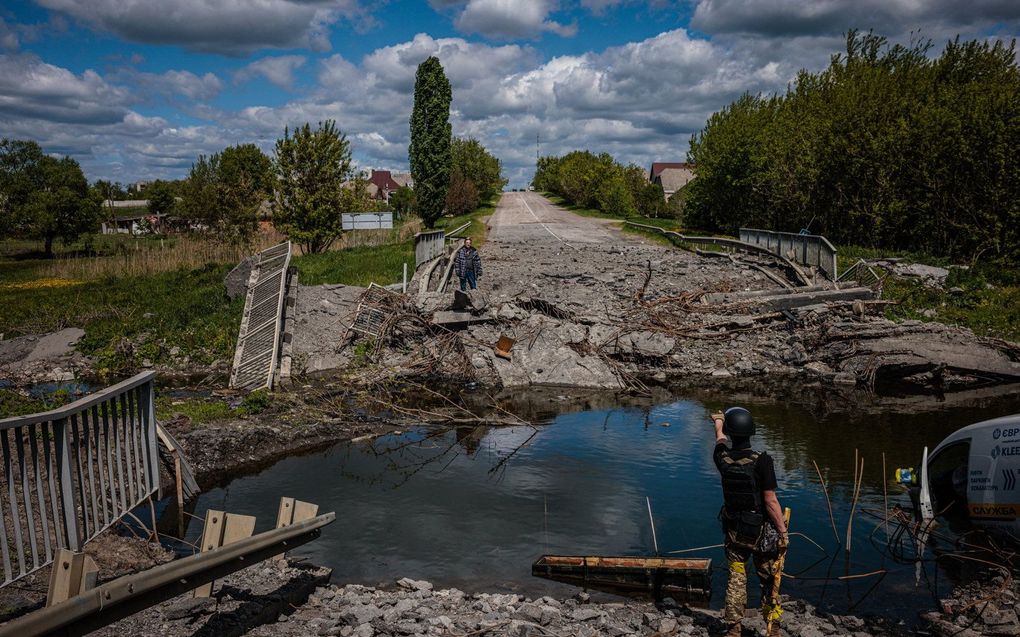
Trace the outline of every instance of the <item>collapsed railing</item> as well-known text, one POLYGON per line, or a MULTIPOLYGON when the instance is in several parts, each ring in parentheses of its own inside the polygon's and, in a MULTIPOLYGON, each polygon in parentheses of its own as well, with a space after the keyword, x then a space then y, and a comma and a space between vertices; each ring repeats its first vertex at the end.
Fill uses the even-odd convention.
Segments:
POLYGON ((813 266, 824 272, 831 281, 836 281, 838 277, 837 266, 837 250, 824 236, 745 228, 739 228, 739 241, 765 248, 773 254, 784 257, 806 266, 813 266))
POLYGON ((60 548, 76 551, 159 490, 158 455, 154 402, 154 372, 147 372, 52 411, 0 420, 0 447, 3 459, 4 488, 0 488, 0 555, 4 571, 2 587, 51 563, 60 548))
POLYGON ((288 282, 291 253, 291 242, 287 241, 259 253, 249 278, 244 311, 241 322, 229 384, 231 388, 250 390, 262 388, 272 389, 279 356, 284 304, 288 282))
POLYGON ((731 238, 723 237, 686 235, 659 227, 626 220, 626 225, 656 232, 660 234, 685 244, 714 246, 727 250, 737 250, 764 255, 777 260, 794 274, 800 285, 811 285, 808 275, 785 256, 771 251, 768 247, 731 238))

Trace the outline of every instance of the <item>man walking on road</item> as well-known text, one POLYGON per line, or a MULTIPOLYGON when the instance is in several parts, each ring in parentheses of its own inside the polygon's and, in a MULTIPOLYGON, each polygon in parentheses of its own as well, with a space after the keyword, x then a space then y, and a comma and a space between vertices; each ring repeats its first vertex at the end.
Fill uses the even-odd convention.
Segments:
POLYGON ((469 284, 471 289, 477 289, 477 279, 482 275, 482 269, 481 260, 478 251, 472 245, 472 239, 469 237, 464 240, 463 246, 456 252, 454 259, 454 268, 459 279, 460 283, 460 289, 464 292, 469 284))
POLYGON ((780 569, 788 544, 788 530, 776 494, 777 482, 772 458, 766 453, 753 450, 749 439, 755 432, 755 424, 750 412, 742 407, 731 407, 724 413, 713 414, 716 442, 713 457, 721 476, 724 504, 719 515, 725 535, 725 551, 729 574, 723 619, 728 625, 727 637, 740 637, 742 620, 747 601, 746 563, 753 556, 761 590, 763 616, 769 629, 768 637, 778 637, 782 609, 774 593, 776 569, 780 569))

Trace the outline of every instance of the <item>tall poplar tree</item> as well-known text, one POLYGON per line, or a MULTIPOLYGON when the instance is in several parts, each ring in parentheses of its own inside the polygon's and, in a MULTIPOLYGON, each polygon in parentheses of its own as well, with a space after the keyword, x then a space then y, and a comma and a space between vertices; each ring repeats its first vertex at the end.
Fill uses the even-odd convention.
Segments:
POLYGON ((451 86, 438 59, 432 55, 417 67, 413 109, 410 120, 411 137, 409 155, 412 176, 414 181, 417 211, 427 227, 431 228, 442 214, 449 186, 452 161, 451 146, 451 125, 449 121, 450 104, 452 100, 451 86))

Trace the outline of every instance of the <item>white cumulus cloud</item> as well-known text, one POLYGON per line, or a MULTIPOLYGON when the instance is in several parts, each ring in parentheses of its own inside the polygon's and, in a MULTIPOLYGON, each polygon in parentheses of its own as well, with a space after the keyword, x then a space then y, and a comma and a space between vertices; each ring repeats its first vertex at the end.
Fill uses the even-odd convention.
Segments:
POLYGON ((292 89, 295 81, 294 72, 306 63, 306 56, 296 55, 286 55, 284 56, 266 57, 255 61, 242 68, 234 76, 235 82, 244 82, 256 76, 262 76, 278 87, 287 90, 292 89))

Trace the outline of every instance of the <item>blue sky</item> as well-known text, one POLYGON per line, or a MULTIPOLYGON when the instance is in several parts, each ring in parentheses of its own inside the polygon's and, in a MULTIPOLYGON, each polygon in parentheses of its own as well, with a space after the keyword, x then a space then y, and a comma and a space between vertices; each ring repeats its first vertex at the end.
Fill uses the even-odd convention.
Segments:
POLYGON ((916 32, 935 41, 934 54, 950 37, 1010 39, 1020 32, 1020 3, 1015 0, 718 0, 435 0, 427 1, 302 0, 17 0, 0 5, 0 136, 37 140, 47 152, 75 156, 90 177, 124 181, 183 177, 197 156, 249 141, 269 152, 285 127, 332 118, 348 134, 359 167, 405 169, 414 68, 428 55, 438 55, 453 83, 453 134, 476 137, 503 161, 512 186, 524 186, 533 172, 536 135, 542 138, 542 154, 588 149, 640 164, 684 159, 691 133, 700 129, 709 115, 743 93, 783 91, 799 69, 820 70, 841 48, 848 28, 873 29, 895 42, 907 42, 916 32))

